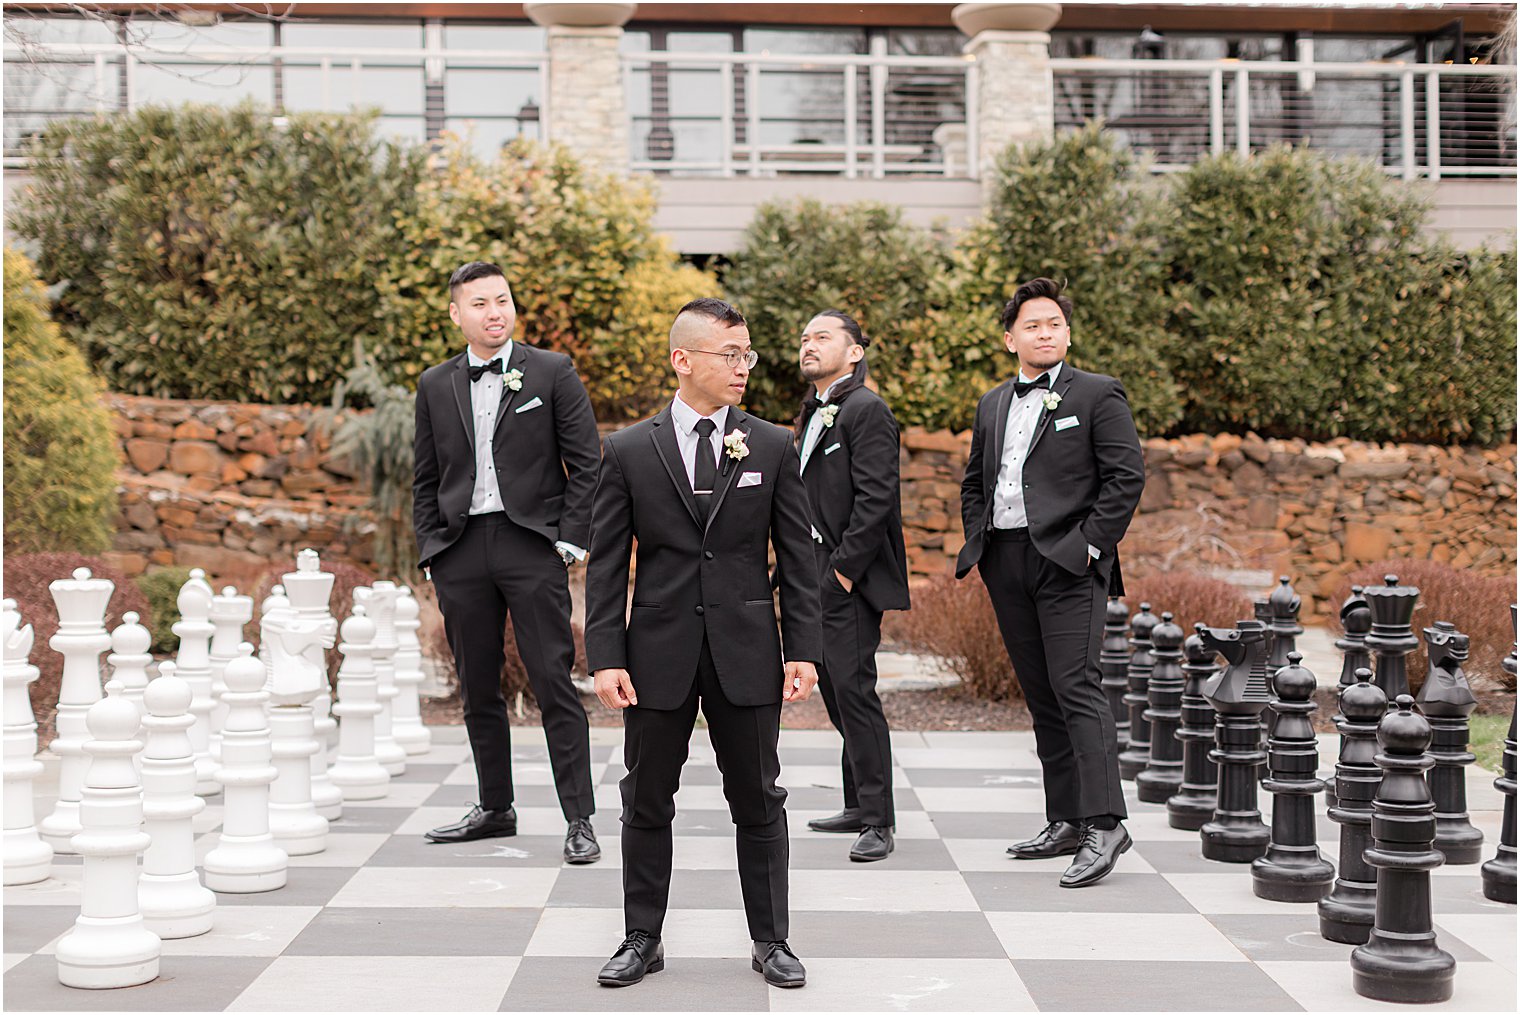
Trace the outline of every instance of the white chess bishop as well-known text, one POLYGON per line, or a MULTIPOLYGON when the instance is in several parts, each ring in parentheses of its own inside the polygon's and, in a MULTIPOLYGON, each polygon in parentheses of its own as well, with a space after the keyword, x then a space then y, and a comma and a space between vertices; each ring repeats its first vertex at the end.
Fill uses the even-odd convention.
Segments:
POLYGON ((142 720, 145 744, 141 760, 145 829, 152 840, 143 857, 138 897, 146 927, 163 939, 191 938, 212 929, 216 902, 214 894, 202 885, 196 871, 193 820, 207 805, 195 794, 196 780, 193 751, 188 733, 195 720, 189 711, 192 700, 192 688, 175 674, 175 665, 166 661, 143 695, 146 712, 142 720))
POLYGON ((217 777, 224 787, 224 814, 218 842, 204 860, 205 884, 215 892, 240 894, 264 892, 285 887, 289 856, 276 844, 270 831, 270 786, 276 776, 271 753, 270 733, 265 707, 269 698, 266 666, 255 656, 252 645, 244 641, 239 647, 239 655, 223 671, 227 689, 222 697, 229 710, 223 727, 222 758, 217 777))
MULTIPOLYGON (((336 722, 331 715, 332 700, 324 650, 321 646, 311 645, 305 650, 308 660, 321 669, 323 677, 318 693, 312 700, 313 722, 319 749, 311 758, 312 801, 319 814, 331 821, 341 817, 343 794, 328 778, 330 738, 336 731, 336 722)), ((331 646, 339 627, 328 609, 335 576, 321 570, 318 552, 307 547, 298 553, 296 571, 283 574, 283 587, 290 606, 301 619, 319 622, 331 646)))
POLYGON ((190 686, 193 695, 190 709, 194 722, 189 731, 196 773, 196 793, 201 796, 217 795, 222 789, 214 777, 215 765, 210 753, 211 710, 213 706, 210 643, 216 629, 209 619, 214 593, 202 569, 192 569, 189 578, 179 592, 177 603, 181 619, 170 628, 180 640, 175 660, 178 676, 190 686))
POLYGON ((5 599, 0 614, 0 645, 3 649, 3 723, 4 828, 3 855, 4 885, 23 885, 45 880, 49 875, 53 857, 53 848, 42 841, 35 826, 33 780, 43 773, 43 765, 35 759, 37 748, 36 725, 29 697, 29 686, 39 675, 38 669, 29 662, 35 633, 30 625, 24 626, 15 600, 5 599))
POLYGON ((58 796, 54 810, 38 824, 40 836, 59 854, 73 854, 71 839, 80 829, 79 816, 80 789, 87 762, 83 747, 90 734, 85 720, 91 706, 102 698, 100 656, 112 644, 104 626, 105 614, 115 587, 111 580, 94 578, 88 568, 78 568, 69 579, 60 579, 49 584, 59 618, 59 629, 48 642, 64 659, 56 721, 57 736, 50 745, 51 752, 60 758, 58 796))
POLYGON ((319 853, 325 849, 329 822, 317 812, 311 797, 311 757, 323 748, 317 741, 311 703, 327 683, 325 663, 312 662, 310 648, 328 648, 335 640, 323 621, 299 617, 295 609, 288 606, 268 612, 261 620, 261 647, 268 650, 269 721, 276 776, 270 796, 270 828, 276 843, 292 856, 319 853))
POLYGON ((421 666, 422 657, 418 631, 420 627, 420 605, 409 587, 402 585, 398 591, 394 624, 397 642, 394 667, 394 682, 397 693, 392 704, 392 736, 409 756, 424 755, 431 749, 431 733, 422 721, 420 705, 420 686, 425 678, 421 666))
POLYGON ((227 666, 238 655, 238 647, 244 640, 244 626, 251 621, 253 613, 252 597, 239 595, 234 586, 226 586, 212 601, 209 612, 209 619, 214 629, 209 649, 212 705, 210 716, 209 752, 214 764, 219 764, 221 732, 226 720, 227 707, 220 698, 225 691, 224 673, 227 666))

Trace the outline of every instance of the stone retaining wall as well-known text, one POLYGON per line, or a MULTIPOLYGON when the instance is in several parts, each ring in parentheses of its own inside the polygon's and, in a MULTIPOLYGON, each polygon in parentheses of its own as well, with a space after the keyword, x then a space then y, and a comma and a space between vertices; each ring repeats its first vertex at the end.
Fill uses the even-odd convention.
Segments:
MULTIPOLYGON (((1142 506, 1122 547, 1127 573, 1179 568, 1221 573, 1251 587, 1268 584, 1272 573, 1292 574, 1309 618, 1354 569, 1386 557, 1427 557, 1490 574, 1512 574, 1516 560, 1516 450, 1513 444, 1491 449, 1261 439, 1256 437, 1190 435, 1145 440, 1148 478, 1142 506)), ((121 515, 111 561, 132 575, 155 563, 202 566, 219 578, 251 573, 312 544, 334 558, 369 564, 372 523, 365 509, 366 497, 343 462, 333 459, 313 408, 173 401, 110 394, 124 460, 120 475, 121 515)), ((903 509, 910 570, 919 577, 947 572, 964 541, 959 520, 959 491, 970 435, 910 428, 903 436, 903 509)))

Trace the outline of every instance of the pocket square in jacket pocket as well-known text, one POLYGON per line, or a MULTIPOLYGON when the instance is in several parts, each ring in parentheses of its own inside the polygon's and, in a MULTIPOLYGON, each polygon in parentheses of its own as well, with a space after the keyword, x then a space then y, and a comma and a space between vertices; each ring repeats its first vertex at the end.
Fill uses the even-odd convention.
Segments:
POLYGON ((1079 425, 1079 420, 1075 415, 1054 419, 1054 427, 1057 432, 1079 425))
POLYGON ((543 403, 540 397, 536 396, 528 402, 513 411, 519 414, 540 407, 543 403))
POLYGON ((836 443, 824 449, 824 455, 828 455, 838 450, 842 447, 842 443, 836 443))
POLYGON ((762 481, 762 473, 758 472, 743 472, 737 484, 737 488, 742 488, 760 485, 762 481))

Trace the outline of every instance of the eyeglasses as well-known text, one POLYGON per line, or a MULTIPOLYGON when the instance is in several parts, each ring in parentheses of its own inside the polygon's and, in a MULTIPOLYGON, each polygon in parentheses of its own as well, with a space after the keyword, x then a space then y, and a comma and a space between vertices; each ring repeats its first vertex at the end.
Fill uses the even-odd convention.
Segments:
POLYGON ((752 349, 742 353, 732 350, 718 352, 682 347, 685 351, 709 355, 720 356, 724 358, 726 363, 730 369, 736 369, 740 366, 741 362, 746 370, 752 370, 758 362, 758 353, 752 349))

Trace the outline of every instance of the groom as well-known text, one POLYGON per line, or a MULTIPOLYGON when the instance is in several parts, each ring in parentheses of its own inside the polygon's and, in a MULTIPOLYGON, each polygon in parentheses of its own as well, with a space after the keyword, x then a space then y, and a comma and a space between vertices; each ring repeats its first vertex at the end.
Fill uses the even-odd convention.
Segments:
POLYGON ((626 777, 621 781, 625 939, 597 977, 605 987, 629 986, 664 968, 662 933, 672 868, 674 800, 699 706, 708 726, 736 833, 738 870, 753 949, 752 966, 774 987, 802 987, 806 971, 788 945, 788 836, 778 752, 781 703, 808 699, 817 680, 815 664, 821 657, 820 607, 806 496, 790 432, 737 409, 756 359, 744 317, 722 300, 702 297, 683 306, 670 331, 670 360, 679 389, 668 409, 607 437, 594 499, 585 632, 588 660, 601 702, 624 711, 626 777), (768 544, 781 566, 781 630, 777 625, 767 566, 768 544), (637 565, 630 613, 628 595, 630 553, 637 540, 637 565))

